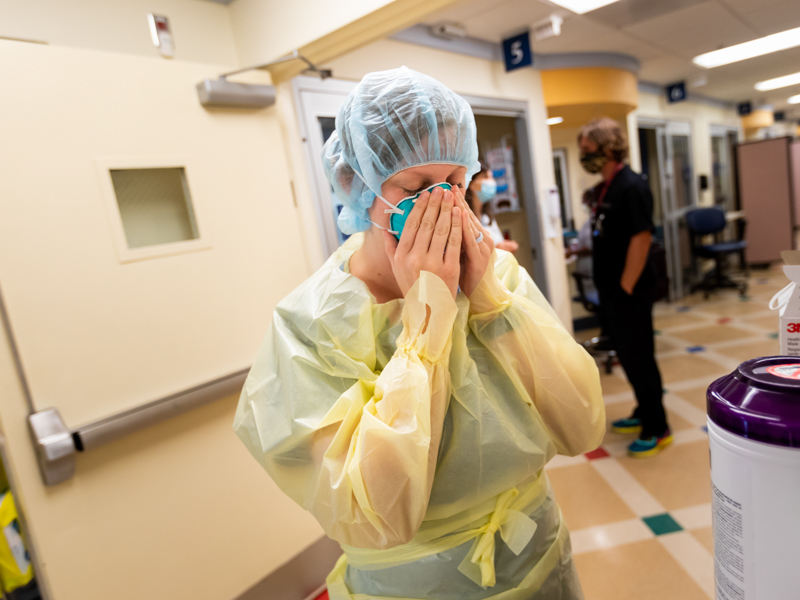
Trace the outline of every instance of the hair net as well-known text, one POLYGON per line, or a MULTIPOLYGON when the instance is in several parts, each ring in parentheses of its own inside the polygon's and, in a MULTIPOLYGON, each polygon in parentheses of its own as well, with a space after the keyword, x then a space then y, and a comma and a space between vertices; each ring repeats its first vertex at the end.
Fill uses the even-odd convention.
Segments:
POLYGON ((385 181, 400 171, 411 167, 436 163, 453 164, 467 167, 466 184, 479 169, 475 119, 470 106, 464 99, 436 80, 406 67, 367 74, 343 102, 336 119, 336 128, 323 148, 324 170, 337 196, 344 206, 338 218, 338 226, 346 235, 369 229, 368 211, 385 181))

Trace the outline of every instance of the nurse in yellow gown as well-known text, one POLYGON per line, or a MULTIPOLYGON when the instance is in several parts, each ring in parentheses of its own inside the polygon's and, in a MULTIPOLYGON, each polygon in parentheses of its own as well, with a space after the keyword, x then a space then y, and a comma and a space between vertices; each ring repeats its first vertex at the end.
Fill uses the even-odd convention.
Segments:
POLYGON ((278 305, 264 343, 244 387, 233 426, 238 435, 283 491, 316 517, 329 537, 339 542, 345 552, 327 579, 332 600, 404 599, 409 600, 579 600, 583 598, 571 556, 569 536, 542 467, 557 453, 575 455, 597 448, 604 431, 604 410, 597 369, 592 358, 571 338, 526 271, 508 253, 497 250, 463 200, 463 190, 479 167, 474 117, 468 103, 440 83, 406 68, 368 74, 344 102, 323 155, 327 175, 344 206, 338 226, 351 236, 320 269, 278 305), (449 183, 406 200, 436 183, 449 183))

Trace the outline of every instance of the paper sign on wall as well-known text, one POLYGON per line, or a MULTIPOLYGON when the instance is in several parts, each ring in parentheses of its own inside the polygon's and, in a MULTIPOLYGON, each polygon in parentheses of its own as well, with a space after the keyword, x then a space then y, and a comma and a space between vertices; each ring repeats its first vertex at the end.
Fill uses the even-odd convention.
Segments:
POLYGON ((560 196, 559 190, 557 186, 550 186, 545 190, 544 199, 544 205, 543 226, 545 237, 551 239, 555 239, 559 237, 559 232, 561 228, 561 219, 560 196))

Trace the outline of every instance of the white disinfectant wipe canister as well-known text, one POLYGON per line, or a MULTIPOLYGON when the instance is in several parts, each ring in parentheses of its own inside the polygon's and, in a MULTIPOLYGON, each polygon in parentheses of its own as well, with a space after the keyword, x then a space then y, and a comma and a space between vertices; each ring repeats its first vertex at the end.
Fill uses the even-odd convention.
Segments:
POLYGON ((707 392, 708 424, 710 443, 716 594, 717 600, 800 600, 800 357, 777 356, 755 359, 742 363, 735 372, 712 383, 707 392))

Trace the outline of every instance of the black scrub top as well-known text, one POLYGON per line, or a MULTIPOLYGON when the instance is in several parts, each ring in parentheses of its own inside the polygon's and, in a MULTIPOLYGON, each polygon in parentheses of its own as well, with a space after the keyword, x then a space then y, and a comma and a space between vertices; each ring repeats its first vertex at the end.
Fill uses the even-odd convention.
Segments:
MULTIPOLYGON (((596 288, 600 291, 613 291, 621 289, 620 282, 627 256, 627 251, 632 237, 643 231, 655 231, 652 218, 653 206, 653 199, 648 183, 641 175, 624 166, 616 175, 610 184, 601 204, 592 218, 593 232, 592 245, 593 277, 596 288)), ((655 274, 650 260, 648 261, 636 287, 655 284, 655 274)), ((601 183, 594 189, 597 198, 605 184, 601 183)))

